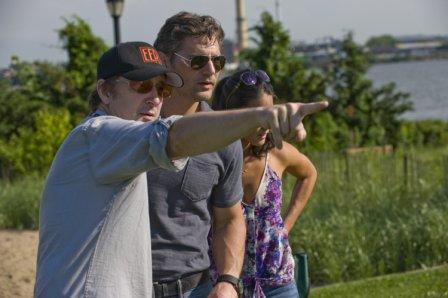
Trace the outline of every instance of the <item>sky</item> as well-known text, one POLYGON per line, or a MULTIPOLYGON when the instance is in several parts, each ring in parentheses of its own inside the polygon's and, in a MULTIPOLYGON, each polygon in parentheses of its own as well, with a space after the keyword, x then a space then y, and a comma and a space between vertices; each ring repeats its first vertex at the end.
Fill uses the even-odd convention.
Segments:
MULTIPOLYGON (((371 36, 389 34, 397 36, 410 35, 448 35, 448 0, 277 0, 279 4, 279 18, 283 25, 289 32, 293 41, 314 42, 329 36, 339 38, 350 29, 354 32, 356 41, 363 43, 371 36)), ((8 67, 11 55, 18 55, 21 60, 31 61, 38 60, 46 60, 54 62, 63 62, 67 60, 66 53, 62 50, 56 31, 64 26, 64 19, 75 14, 88 22, 94 34, 104 39, 108 45, 114 45, 113 24, 104 0, 0 0, 0 68, 8 67)), ((182 10, 211 15, 220 21, 228 38, 235 39, 236 33, 236 13, 235 0, 164 0, 160 1, 146 0, 125 0, 123 14, 120 20, 122 41, 143 40, 152 44, 158 31, 165 19, 182 10)), ((248 26, 254 26, 259 22, 261 13, 266 10, 276 17, 275 0, 246 0, 246 10, 248 26)))

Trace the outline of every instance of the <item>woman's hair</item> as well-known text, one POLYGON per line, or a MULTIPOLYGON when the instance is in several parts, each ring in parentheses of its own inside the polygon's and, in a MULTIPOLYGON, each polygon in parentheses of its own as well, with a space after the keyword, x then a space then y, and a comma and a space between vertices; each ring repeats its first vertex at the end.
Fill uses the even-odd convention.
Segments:
MULTIPOLYGON (((248 107, 250 103, 259 100, 264 93, 275 96, 273 88, 270 82, 266 82, 258 78, 256 84, 248 86, 240 81, 240 76, 251 69, 245 69, 235 73, 232 75, 224 78, 219 81, 214 91, 212 105, 212 110, 223 110, 244 108, 248 107)), ((272 134, 268 133, 265 144, 259 147, 252 146, 252 153, 257 157, 264 156, 271 149, 275 147, 273 140, 272 134)))

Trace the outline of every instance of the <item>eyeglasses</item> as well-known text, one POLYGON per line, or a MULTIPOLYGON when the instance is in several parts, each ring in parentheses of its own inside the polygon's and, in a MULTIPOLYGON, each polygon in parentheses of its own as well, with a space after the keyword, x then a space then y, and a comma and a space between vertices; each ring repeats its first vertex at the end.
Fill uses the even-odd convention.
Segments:
POLYGON ((238 83, 235 86, 226 98, 225 103, 226 103, 225 107, 227 110, 227 104, 229 99, 238 89, 241 85, 241 83, 242 83, 247 86, 253 86, 258 84, 256 83, 260 83, 262 82, 266 83, 270 83, 270 78, 266 72, 262 70, 259 69, 254 71, 250 70, 244 72, 240 75, 238 83))
POLYGON ((191 59, 185 57, 177 53, 173 54, 189 62, 191 68, 197 70, 201 69, 202 68, 211 60, 216 71, 221 71, 224 67, 226 62, 226 58, 223 56, 215 56, 211 57, 202 55, 192 56, 191 59))
POLYGON ((122 82, 127 82, 128 86, 134 91, 141 94, 145 94, 151 92, 151 91, 155 86, 158 96, 161 98, 167 98, 171 96, 172 90, 172 86, 169 85, 162 80, 155 82, 151 79, 143 81, 135 81, 126 79, 126 81, 118 79, 115 81, 122 82))

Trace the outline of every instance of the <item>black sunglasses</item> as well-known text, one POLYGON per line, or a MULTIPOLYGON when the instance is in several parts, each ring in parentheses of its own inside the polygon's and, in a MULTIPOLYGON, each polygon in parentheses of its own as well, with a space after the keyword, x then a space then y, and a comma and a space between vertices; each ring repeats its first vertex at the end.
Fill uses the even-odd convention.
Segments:
POLYGON ((174 54, 179 57, 190 63, 190 67, 193 69, 197 70, 202 68, 211 60, 213 64, 216 71, 221 71, 224 67, 226 62, 226 58, 223 56, 215 56, 211 57, 202 55, 192 56, 191 59, 185 57, 175 52, 174 54))

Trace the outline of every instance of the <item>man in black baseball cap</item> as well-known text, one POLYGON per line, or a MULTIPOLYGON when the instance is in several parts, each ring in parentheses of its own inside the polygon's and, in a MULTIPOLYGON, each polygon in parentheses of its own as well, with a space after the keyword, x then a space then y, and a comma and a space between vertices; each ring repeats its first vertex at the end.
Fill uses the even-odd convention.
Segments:
POLYGON ((98 63, 97 70, 97 79, 105 79, 119 75, 127 79, 137 81, 144 81, 160 75, 166 75, 167 79, 166 82, 173 87, 181 87, 183 84, 182 78, 177 73, 170 71, 162 65, 158 52, 150 44, 143 42, 124 42, 126 43, 121 43, 105 52, 101 57, 98 63))
POLYGON ((57 153, 48 176, 42 200, 40 216, 40 234, 35 291, 35 297, 152 297, 152 278, 150 240, 146 178, 145 172, 151 168, 162 167, 173 170, 182 169, 187 159, 171 160, 166 152, 168 129, 179 117, 155 121, 159 115, 163 99, 170 96, 171 88, 182 86, 183 80, 179 75, 162 66, 157 51, 150 45, 144 42, 126 42, 111 48, 101 56, 97 66, 97 85, 90 98, 92 113, 77 126, 68 136, 57 153))
POLYGON ((283 106, 232 111, 199 113, 189 116, 172 116, 165 119, 157 118, 162 100, 170 96, 171 88, 182 86, 182 80, 179 75, 162 67, 157 53, 152 46, 143 42, 129 42, 113 47, 100 58, 97 74, 98 80, 94 94, 98 99, 94 112, 73 129, 58 150, 48 174, 41 202, 39 228, 39 243, 34 297, 152 297, 152 271, 150 225, 148 210, 148 193, 146 172, 154 168, 163 168, 175 171, 185 168, 189 156, 215 151, 248 134, 260 126, 271 129, 277 146, 281 146, 281 137, 294 133, 305 115, 322 109, 325 105, 321 103, 307 104, 296 103, 283 106))
MULTIPOLYGON (((149 102, 149 106, 143 108, 150 108, 152 111, 141 111, 151 116, 143 120, 153 120, 159 116, 162 99, 171 95, 171 87, 179 87, 183 86, 183 80, 177 73, 169 70, 162 65, 158 52, 150 44, 143 42, 125 42, 113 47, 104 53, 100 58, 97 67, 97 88, 92 93, 89 100, 90 106, 93 113, 100 107, 110 114, 108 110, 110 107, 121 102, 111 101, 117 93, 116 86, 118 82, 126 81, 131 88, 139 94, 143 94, 154 86, 158 93, 159 98, 153 98, 153 101, 149 102)), ((120 91, 120 98, 124 98, 120 91)))

